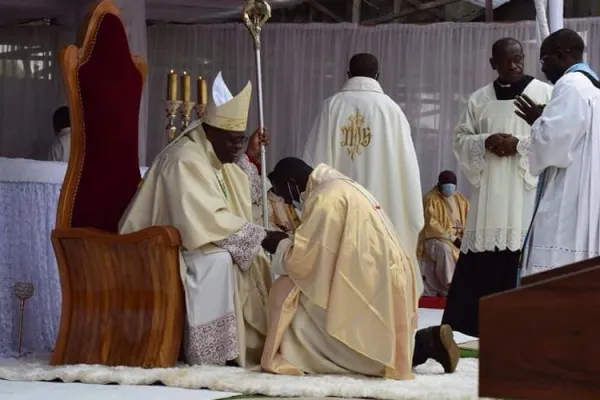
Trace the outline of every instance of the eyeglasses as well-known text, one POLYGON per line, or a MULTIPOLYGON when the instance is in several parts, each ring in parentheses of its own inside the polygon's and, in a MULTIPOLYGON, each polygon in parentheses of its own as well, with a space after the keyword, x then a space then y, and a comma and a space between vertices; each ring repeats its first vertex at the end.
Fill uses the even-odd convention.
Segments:
POLYGON ((540 58, 539 60, 541 65, 544 65, 548 60, 550 56, 551 55, 545 55, 541 57, 540 58))

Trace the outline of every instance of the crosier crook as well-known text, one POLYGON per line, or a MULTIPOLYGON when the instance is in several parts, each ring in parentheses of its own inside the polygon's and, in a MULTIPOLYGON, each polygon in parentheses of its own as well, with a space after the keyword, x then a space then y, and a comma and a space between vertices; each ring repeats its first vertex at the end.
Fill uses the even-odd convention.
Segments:
MULTIPOLYGON (((264 130, 263 96, 261 58, 261 45, 260 36, 262 27, 271 16, 271 9, 268 3, 263 0, 247 0, 243 9, 243 20, 252 37, 254 43, 257 69, 257 83, 259 122, 259 128, 264 130)), ((265 229, 269 229, 269 219, 267 191, 266 154, 265 144, 261 141, 260 148, 260 161, 262 184, 262 198, 263 222, 265 229)))

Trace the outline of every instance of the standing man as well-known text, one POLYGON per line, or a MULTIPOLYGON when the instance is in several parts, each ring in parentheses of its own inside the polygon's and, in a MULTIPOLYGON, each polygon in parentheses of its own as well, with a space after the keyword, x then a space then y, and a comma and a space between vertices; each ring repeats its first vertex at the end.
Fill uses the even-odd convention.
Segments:
POLYGON ((311 132, 305 148, 303 159, 310 165, 315 166, 321 163, 331 166, 362 185, 378 199, 400 237, 401 242, 415 267, 417 266, 416 251, 419 232, 423 227, 422 195, 419 168, 408 122, 400 107, 388 96, 384 94, 378 81, 379 69, 377 58, 370 54, 357 54, 350 59, 348 74, 349 79, 338 94, 326 100, 311 132))
POLYGON ((71 136, 70 119, 68 107, 64 106, 56 110, 53 115, 53 125, 55 137, 48 154, 48 161, 68 162, 70 153, 71 136))
POLYGON ((600 86, 597 74, 583 61, 584 41, 576 32, 569 29, 561 29, 548 36, 541 45, 540 56, 542 70, 550 81, 555 84, 552 98, 543 111, 525 94, 517 99, 518 114, 532 126, 532 141, 530 149, 530 170, 533 175, 540 176, 539 196, 530 234, 525 245, 524 274, 533 274, 590 258, 600 256, 600 161, 600 86))
POLYGON ((447 296, 459 254, 466 222, 469 206, 467 199, 461 194, 456 192, 457 178, 453 171, 442 171, 439 176, 437 185, 425 195, 423 202, 425 225, 419 237, 418 254, 424 285, 424 296, 447 296))
POLYGON ((538 104, 547 104, 553 91, 551 86, 524 74, 524 54, 521 44, 513 38, 503 38, 494 43, 490 63, 499 76, 494 82, 478 90, 470 96, 466 109, 455 131, 454 152, 464 174, 472 185, 470 202, 471 206, 456 268, 448 296, 443 323, 451 325, 453 329, 472 336, 478 336, 479 298, 513 288, 517 285, 521 245, 533 213, 537 178, 529 173, 530 126, 515 114, 516 108, 514 102, 517 95, 526 94, 538 104))

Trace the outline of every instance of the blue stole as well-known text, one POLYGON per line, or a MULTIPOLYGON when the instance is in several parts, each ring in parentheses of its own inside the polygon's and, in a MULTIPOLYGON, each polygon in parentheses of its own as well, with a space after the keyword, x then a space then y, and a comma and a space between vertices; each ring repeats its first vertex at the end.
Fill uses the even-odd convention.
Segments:
MULTIPOLYGON (((521 269, 526 266, 529 258, 529 253, 531 249, 530 247, 527 252, 527 260, 525 260, 525 251, 529 245, 531 248, 531 243, 529 241, 531 235, 533 224, 542 196, 547 177, 547 169, 541 173, 538 179, 538 185, 537 185, 534 209, 532 219, 523 243, 520 264, 517 279, 517 287, 520 286, 521 269)), ((586 72, 592 76, 597 80, 600 80, 598 75, 593 71, 587 63, 582 62, 573 65, 566 70, 565 74, 580 71, 586 72)))

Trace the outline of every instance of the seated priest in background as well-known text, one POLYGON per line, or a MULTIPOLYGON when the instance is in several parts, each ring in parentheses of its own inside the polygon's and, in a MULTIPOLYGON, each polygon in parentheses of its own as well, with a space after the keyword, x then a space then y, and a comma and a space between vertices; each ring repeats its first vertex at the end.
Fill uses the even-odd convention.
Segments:
POLYGON ((525 95, 517 99, 518 114, 532 126, 532 141, 530 149, 529 166, 531 173, 540 177, 536 211, 528 239, 525 244, 524 267, 523 275, 534 274, 587 259, 600 256, 600 83, 598 75, 583 61, 584 41, 574 30, 562 29, 545 38, 540 50, 540 57, 543 72, 555 86, 551 100, 543 110, 525 95))
POLYGON ((442 171, 438 178, 438 184, 426 194, 423 202, 425 225, 420 235, 418 249, 418 255, 424 283, 424 296, 447 296, 454 271, 459 254, 468 212, 469 204, 465 197, 461 194, 456 192, 457 177, 453 171, 442 171))
POLYGON ((250 83, 234 98, 219 73, 215 81, 202 123, 195 123, 160 153, 147 173, 141 186, 122 218, 120 233, 131 233, 150 226, 171 225, 180 231, 182 242, 181 272, 185 291, 187 316, 184 343, 185 360, 191 364, 224 364, 233 360, 245 368, 258 367, 266 334, 266 302, 271 281, 268 261, 260 246, 266 235, 265 230, 252 221, 251 183, 249 178, 235 162, 240 162, 240 154, 246 141, 245 136, 251 93, 250 83))
POLYGON ((280 276, 270 292, 268 308, 268 333, 261 364, 267 372, 290 375, 313 374, 359 374, 405 380, 413 378, 412 368, 432 358, 441 363, 446 372, 453 372, 458 362, 459 354, 450 326, 433 327, 416 332, 420 274, 413 266, 390 221, 374 197, 361 186, 323 163, 313 169, 299 159, 281 160, 288 165, 277 179, 291 190, 283 195, 287 203, 302 203, 302 221, 292 238, 282 232, 269 232, 263 244, 267 251, 274 254, 272 271, 280 276))
POLYGON ((68 162, 70 153, 71 134, 69 108, 65 106, 56 109, 53 115, 53 124, 55 137, 48 154, 48 161, 68 162))
POLYGON ((478 336, 479 299, 483 297, 516 288, 518 283, 522 240, 528 229, 533 213, 537 183, 537 178, 529 172, 529 156, 531 145, 531 127, 516 115, 515 97, 525 93, 538 104, 546 104, 552 95, 552 86, 524 74, 525 57, 521 43, 514 38, 502 38, 492 45, 490 64, 499 76, 495 81, 474 92, 469 98, 462 116, 455 130, 453 147, 454 153, 463 173, 471 184, 469 213, 462 242, 461 251, 449 291, 442 321, 458 331, 471 336, 478 336))
POLYGON ((351 58, 348 68, 348 79, 341 91, 325 101, 309 135, 304 152, 303 160, 313 167, 321 163, 331 166, 363 186, 379 200, 383 209, 389 217, 411 262, 418 268, 418 262, 416 253, 419 234, 423 227, 422 193, 419 167, 408 121, 402 110, 390 97, 385 94, 379 82, 379 66, 377 58, 371 54, 357 54, 351 58))

